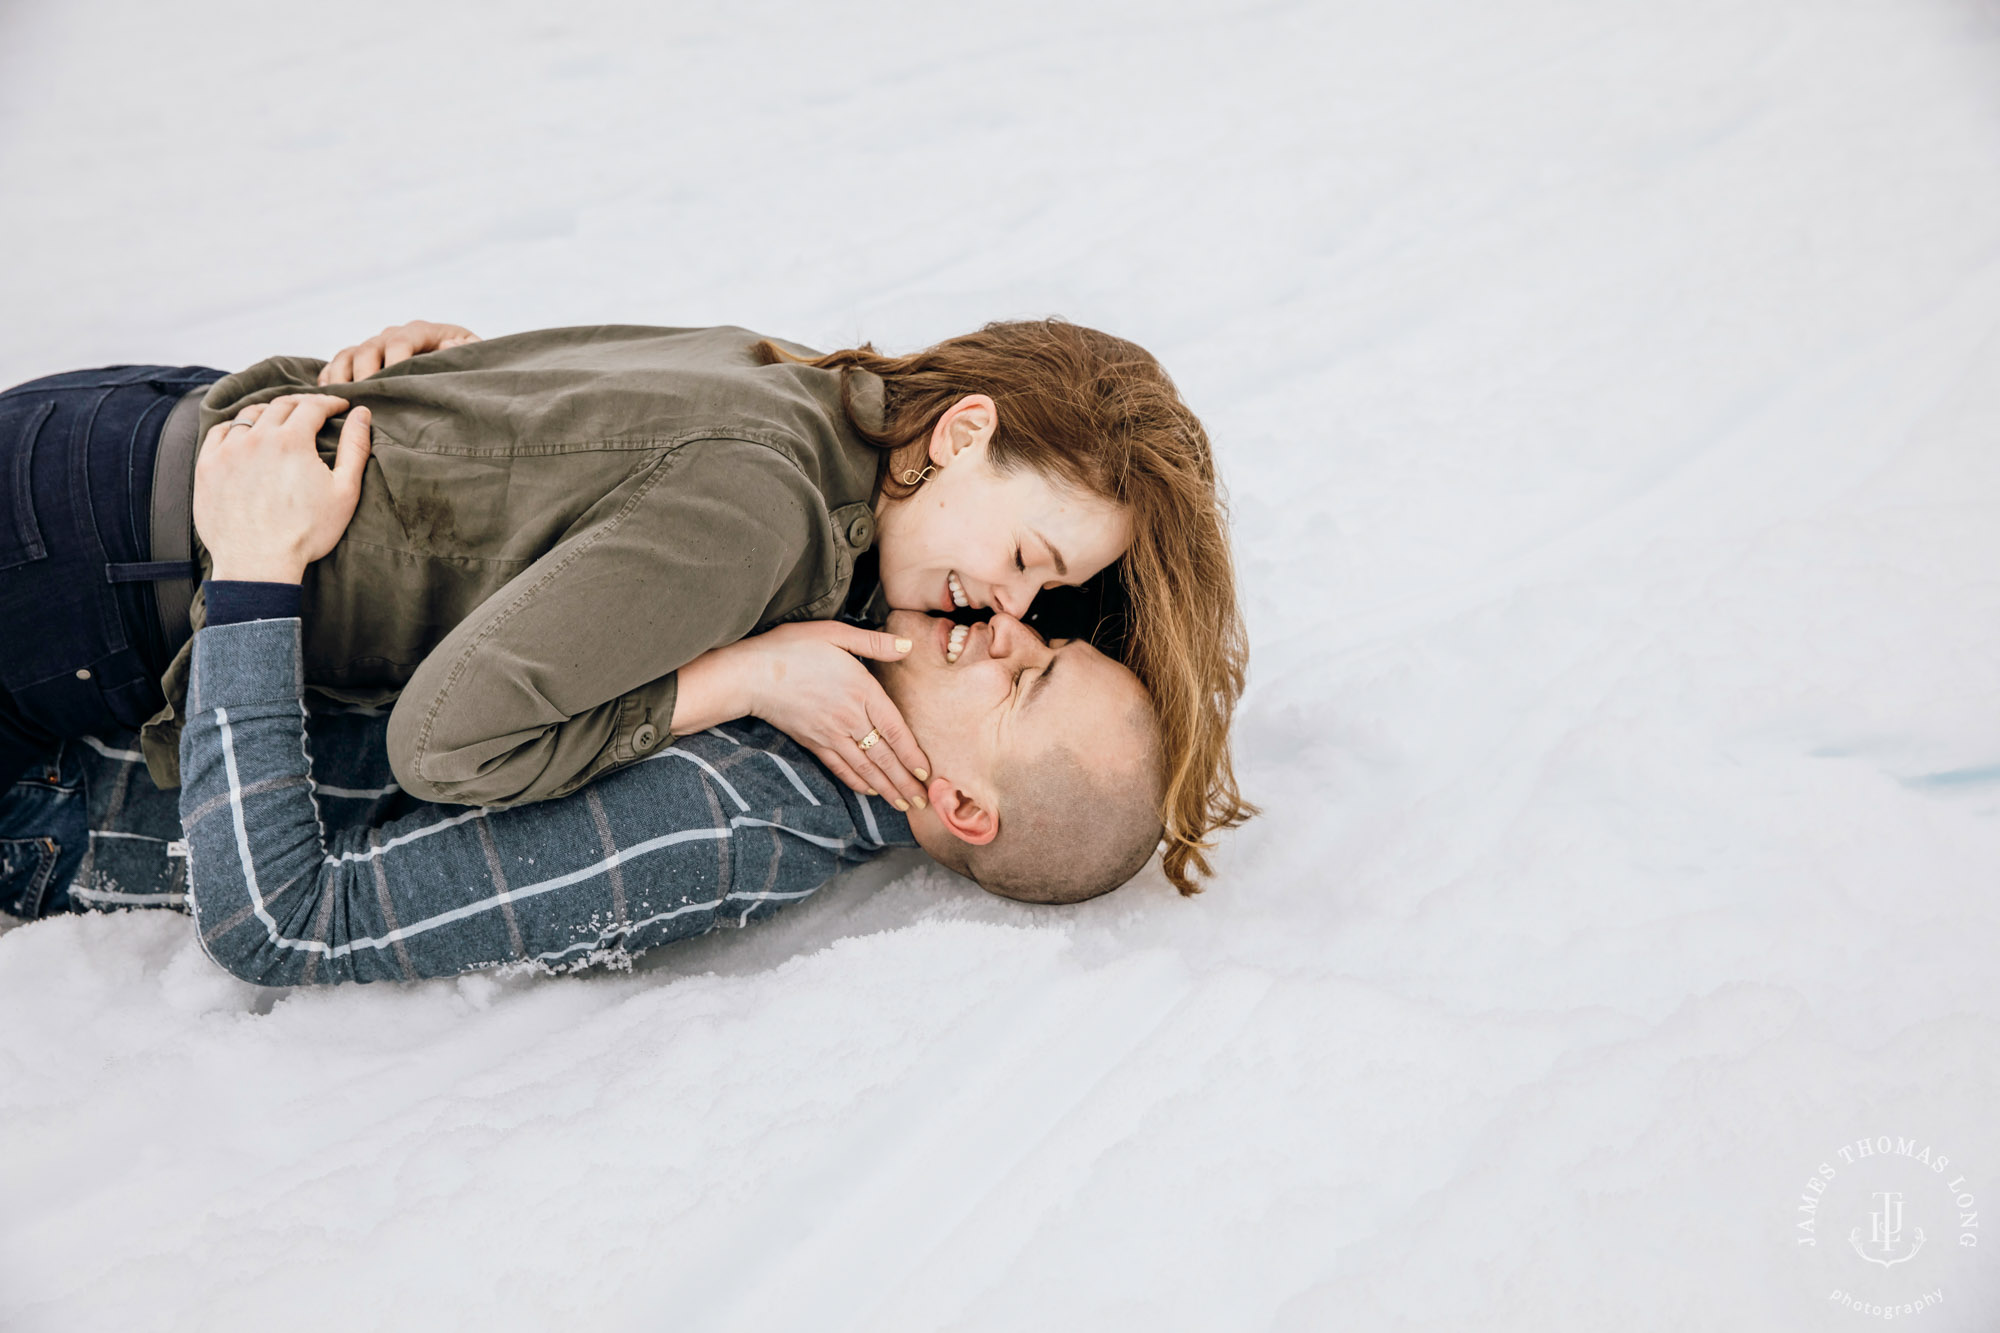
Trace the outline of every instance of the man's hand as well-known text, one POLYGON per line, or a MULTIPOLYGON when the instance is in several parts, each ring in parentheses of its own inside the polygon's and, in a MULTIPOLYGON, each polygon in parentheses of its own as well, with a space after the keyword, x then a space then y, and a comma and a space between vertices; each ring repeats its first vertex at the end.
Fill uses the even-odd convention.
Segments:
POLYGON ((424 353, 446 349, 482 340, 477 335, 461 326, 413 320, 405 325, 386 328, 374 337, 340 351, 320 372, 317 383, 322 386, 362 380, 382 369, 424 353))
POLYGON ((331 470, 318 457, 314 441, 323 424, 349 407, 342 398, 319 394, 286 396, 245 408, 235 420, 218 425, 206 438, 196 465, 192 513, 197 531, 214 559, 214 579, 300 583, 306 566, 333 550, 354 513, 370 448, 370 413, 364 406, 349 413, 341 434, 331 470))

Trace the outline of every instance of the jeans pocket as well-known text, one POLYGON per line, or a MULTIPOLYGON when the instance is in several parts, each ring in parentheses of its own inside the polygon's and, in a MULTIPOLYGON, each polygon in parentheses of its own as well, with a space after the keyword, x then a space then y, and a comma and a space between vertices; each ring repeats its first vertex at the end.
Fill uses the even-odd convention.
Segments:
POLYGON ((0 792, 0 912, 31 919, 71 909, 70 886, 90 844, 88 801, 82 760, 68 747, 62 747, 45 761, 34 763, 20 781, 0 792))
POLYGON ((61 857, 62 847, 52 836, 16 839, 0 838, 0 912, 30 920, 40 917, 61 857))
POLYGON ((37 438, 56 408, 55 400, 10 399, 0 395, 0 571, 44 558, 47 553, 36 517, 31 472, 37 438))

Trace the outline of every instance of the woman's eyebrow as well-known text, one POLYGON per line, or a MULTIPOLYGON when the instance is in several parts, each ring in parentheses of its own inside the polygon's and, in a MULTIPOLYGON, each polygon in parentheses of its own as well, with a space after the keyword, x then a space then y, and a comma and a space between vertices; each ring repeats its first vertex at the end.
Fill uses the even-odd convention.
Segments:
POLYGON ((1066 578, 1068 572, 1066 563, 1060 552, 1049 539, 1037 530, 1031 529, 1032 533, 1043 545, 1050 555, 1059 575, 1066 578))

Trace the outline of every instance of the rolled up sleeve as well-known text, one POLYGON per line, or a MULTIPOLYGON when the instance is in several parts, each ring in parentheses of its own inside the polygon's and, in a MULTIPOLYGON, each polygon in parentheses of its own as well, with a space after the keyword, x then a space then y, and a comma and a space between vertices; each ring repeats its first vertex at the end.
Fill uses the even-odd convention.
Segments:
POLYGON ((665 454, 594 508, 565 539, 495 593, 430 652, 401 694, 390 719, 387 748, 398 783, 419 800, 492 806, 535 802, 565 795, 599 775, 655 751, 669 740, 677 668, 709 649, 742 638, 763 621, 822 595, 833 574, 809 556, 828 524, 822 501, 805 475, 779 451, 748 441, 701 440, 665 454))

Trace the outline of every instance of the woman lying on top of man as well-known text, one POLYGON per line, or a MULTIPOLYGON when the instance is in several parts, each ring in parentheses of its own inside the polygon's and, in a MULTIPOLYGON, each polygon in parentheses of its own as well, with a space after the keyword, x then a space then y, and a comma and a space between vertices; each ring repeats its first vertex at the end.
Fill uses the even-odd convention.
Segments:
MULTIPOLYGON (((300 673, 316 696, 366 707, 389 703, 386 758, 410 799, 488 807, 548 801, 658 752, 675 738, 682 670, 710 651, 797 621, 882 625, 889 610, 1029 616, 1038 591, 1083 585, 1109 570, 1129 600, 1122 655, 1149 693, 1159 732, 1164 872, 1183 893, 1196 890, 1209 834, 1248 815, 1230 772, 1227 727, 1242 681, 1244 643, 1208 438, 1155 359, 1134 344, 1059 320, 999 323, 902 358, 859 347, 822 356, 737 329, 573 328, 483 340, 450 325, 414 324, 391 330, 326 362, 279 356, 232 375, 199 368, 127 367, 51 376, 0 394, 0 621, 16 627, 0 665, 0 792, 62 740, 137 728, 154 783, 177 784, 195 630, 211 621, 301 616, 300 673), (196 443, 252 434, 267 413, 288 416, 322 388, 338 394, 313 420, 322 457, 333 458, 343 427, 367 445, 345 534, 300 569, 228 569, 188 533, 196 443)), ((857 793, 877 792, 902 815, 928 806, 933 767, 891 696, 824 623, 788 658, 786 688, 760 694, 756 713, 857 793)))

